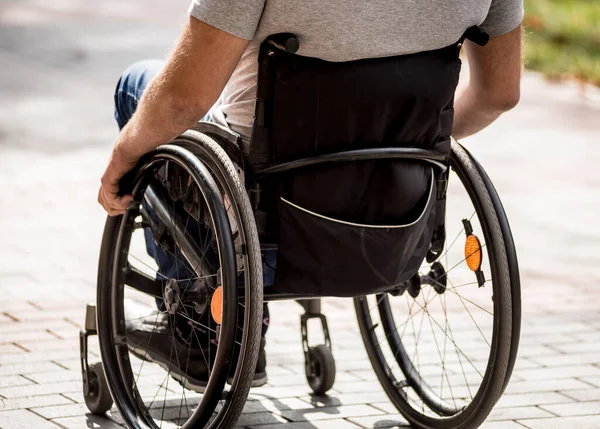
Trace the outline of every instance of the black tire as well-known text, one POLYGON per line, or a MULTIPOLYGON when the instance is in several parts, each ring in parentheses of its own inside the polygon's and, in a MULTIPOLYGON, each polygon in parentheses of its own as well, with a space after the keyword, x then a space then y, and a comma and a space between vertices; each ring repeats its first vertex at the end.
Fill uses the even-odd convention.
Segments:
POLYGON ((242 343, 245 347, 240 352, 230 390, 237 393, 236 400, 228 403, 228 418, 219 427, 231 427, 235 425, 243 409, 254 378, 256 365, 260 348, 263 311, 263 282, 262 259, 259 238, 252 209, 244 182, 241 177, 243 173, 241 166, 235 165, 221 145, 212 137, 194 130, 189 130, 173 142, 188 149, 203 162, 217 180, 221 189, 231 196, 237 219, 241 223, 247 255, 251 287, 246 288, 244 310, 245 319, 242 343))
POLYGON ((89 380, 88 378, 89 388, 87 394, 84 390, 84 399, 87 407, 91 413, 98 415, 104 414, 111 409, 113 402, 101 362, 97 362, 89 366, 89 380))
MULTIPOLYGON (((389 294, 355 298, 355 307, 363 341, 375 372, 389 398, 403 416, 415 427, 426 429, 468 429, 480 427, 504 391, 516 359, 520 321, 520 290, 514 245, 506 217, 494 188, 480 166, 461 145, 452 141, 451 167, 460 180, 451 177, 447 203, 452 205, 453 197, 459 195, 457 186, 461 183, 467 196, 464 201, 457 197, 457 206, 462 210, 467 197, 474 208, 467 223, 479 222, 479 228, 474 232, 484 235, 480 250, 484 279, 482 288, 480 277, 464 284, 455 284, 451 278, 467 278, 465 273, 456 273, 465 267, 466 256, 456 264, 449 264, 447 258, 453 245, 465 231, 465 223, 454 240, 454 234, 447 235, 445 252, 433 265, 423 263, 421 279, 426 278, 427 270, 443 270, 444 288, 439 283, 427 290, 425 281, 418 296, 412 297, 408 292, 396 297, 389 294), (409 311, 401 313, 393 309, 405 300, 409 311), (446 362, 448 349, 454 349, 456 356, 451 363, 446 362), (453 316, 459 321, 458 330, 448 322, 453 316), (456 300, 463 306, 454 308, 446 301, 456 300), (467 348, 458 343, 461 337, 467 338, 467 348), (469 293, 485 300, 465 298, 469 293), (439 317, 445 317, 444 327, 439 322, 439 317), (401 324, 396 323, 396 318, 407 321, 401 324), (485 276, 488 267, 492 277, 485 276), (487 300, 486 294, 491 293, 491 299, 487 300), (491 334, 491 339, 487 339, 486 332, 491 334), (419 359, 425 354, 426 360, 419 359)), ((447 216, 446 227, 453 226, 447 216)))
POLYGON ((510 277, 512 300, 512 312, 513 320, 511 349, 508 367, 503 390, 505 390, 510 380, 516 361, 520 337, 522 312, 521 299, 521 288, 517 254, 510 226, 503 206, 496 190, 487 174, 476 159, 469 153, 465 150, 473 163, 477 168, 488 191, 497 214, 505 244, 510 272, 510 277))
POLYGON ((334 357, 329 347, 323 344, 309 348, 308 353, 308 360, 305 364, 305 371, 307 382, 314 393, 318 395, 323 395, 333 387, 335 381, 336 369, 334 357))
MULTIPOLYGON (((257 232, 247 194, 236 168, 218 144, 208 137, 197 132, 191 131, 146 156, 138 164, 133 185, 134 202, 125 215, 107 219, 102 244, 99 268, 97 310, 99 342, 108 382, 123 420, 131 428, 154 428, 160 426, 159 421, 172 421, 183 428, 229 428, 234 426, 246 401, 254 373, 259 348, 262 317, 262 266, 257 232), (203 210, 201 218, 204 226, 211 231, 211 243, 203 243, 203 259, 209 246, 216 254, 219 271, 211 275, 216 283, 220 275, 223 288, 222 321, 214 328, 207 327, 217 335, 218 343, 213 346, 214 356, 211 361, 210 343, 207 357, 201 353, 209 369, 209 378, 199 397, 187 398, 194 393, 183 390, 181 400, 167 400, 169 374, 186 387, 191 385, 171 369, 159 387, 166 392, 161 413, 152 413, 158 391, 150 401, 141 393, 143 380, 140 374, 149 355, 138 350, 130 354, 125 328, 124 293, 132 289, 125 285, 125 273, 131 261, 132 236, 136 228, 150 230, 144 217, 141 203, 152 176, 156 186, 159 175, 158 171, 167 163, 177 166, 191 180, 186 187, 194 186, 201 191, 203 210), (136 378, 131 363, 141 357, 142 361, 136 378), (180 408, 174 417, 165 417, 172 406, 180 408), (232 387, 226 391, 226 380, 233 375, 232 387), (243 289, 237 285, 243 275, 243 289)), ((169 236, 176 249, 180 249, 179 236, 169 236)), ((196 260, 194 269, 200 269, 211 264, 196 260)), ((212 310, 211 305, 205 305, 202 310, 209 314, 212 310)), ((196 328, 192 327, 190 334, 197 337, 196 328)), ((189 318, 190 323, 206 327, 189 318)), ((158 368, 147 363, 146 368, 158 368)), ((181 300, 181 309, 187 306, 181 300)), ((198 273, 198 281, 204 278, 198 273)), ((180 250, 171 250, 178 255, 180 250)), ((178 328, 173 328, 173 337, 178 328)))

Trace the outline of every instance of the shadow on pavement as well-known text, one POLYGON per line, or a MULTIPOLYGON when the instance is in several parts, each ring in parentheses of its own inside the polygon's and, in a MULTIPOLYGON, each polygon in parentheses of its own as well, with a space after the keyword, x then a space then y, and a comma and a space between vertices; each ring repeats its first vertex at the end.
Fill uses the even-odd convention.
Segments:
MULTIPOLYGON (((252 394, 256 399, 251 399, 247 401, 245 408, 237 423, 236 427, 253 427, 261 425, 279 426, 283 427, 290 423, 297 423, 302 425, 302 429, 319 429, 310 421, 326 422, 330 418, 352 418, 352 416, 342 416, 343 411, 339 410, 342 405, 339 399, 332 395, 319 396, 311 394, 311 404, 307 403, 307 409, 292 409, 277 398, 262 394, 252 394), (320 416, 316 419, 311 419, 311 415, 318 413, 325 414, 329 416, 320 416), (269 406, 265 403, 273 405, 269 406)), ((91 414, 86 414, 86 427, 93 429, 115 429, 125 426, 117 411, 105 416, 99 416, 91 414)), ((375 429, 384 428, 412 428, 406 421, 390 419, 389 415, 383 416, 373 416, 374 422, 369 426, 375 429)), ((157 402, 153 408, 155 412, 151 413, 155 418, 160 416, 159 410, 165 405, 167 410, 173 410, 178 406, 173 401, 157 402)), ((358 418, 363 416, 353 416, 358 418)))

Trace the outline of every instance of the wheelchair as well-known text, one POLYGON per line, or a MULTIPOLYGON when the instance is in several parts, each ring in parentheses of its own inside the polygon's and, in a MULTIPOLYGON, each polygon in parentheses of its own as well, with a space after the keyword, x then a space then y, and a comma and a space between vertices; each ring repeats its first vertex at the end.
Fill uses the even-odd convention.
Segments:
MULTIPOLYGON (((255 125, 249 154, 243 151, 240 136, 220 125, 204 122, 143 157, 122 182, 123 192, 134 195, 125 215, 107 218, 100 255, 96 307, 89 306, 80 340, 84 395, 89 411, 102 414, 115 404, 127 428, 227 428, 235 426, 249 394, 258 357, 264 302, 295 299, 305 310, 300 322, 307 381, 314 394, 323 395, 335 385, 335 366, 327 320, 321 309, 322 296, 349 297, 353 300, 361 337, 376 375, 393 405, 414 427, 432 429, 463 429, 479 427, 507 387, 516 360, 520 327, 520 286, 517 257, 508 221, 493 183, 473 155, 448 135, 428 147, 374 144, 318 148, 311 142, 299 149, 272 143, 316 135, 312 125, 296 117, 305 107, 298 101, 315 81, 314 69, 322 80, 330 79, 319 91, 346 85, 370 67, 380 70, 380 61, 361 62, 342 69, 296 55, 299 40, 289 33, 269 37, 261 46, 255 125), (149 300, 157 313, 186 322, 166 328, 178 342, 168 353, 181 373, 187 370, 191 354, 200 355, 209 372, 203 388, 192 391, 178 372, 144 360, 144 350, 132 351, 127 329, 127 302, 149 300), (185 279, 160 272, 147 248, 149 240, 177 261, 185 279), (324 344, 309 346, 308 321, 317 318, 323 329, 324 344), (88 364, 88 336, 98 334, 102 362, 88 364), (416 180, 406 196, 394 198, 397 184, 407 180, 400 172, 408 169, 416 180), (263 284, 263 272, 274 268, 274 284, 263 284), (185 340, 195 339, 204 346, 194 350, 185 340), (267 253, 276 254, 276 267, 271 267, 267 253), (356 204, 367 195, 374 196, 367 204, 356 204), (288 123, 276 115, 290 111, 288 123), (373 215, 373 200, 381 204, 373 215)), ((450 82, 456 80, 455 58, 460 44, 435 55, 407 59, 427 71, 441 60, 450 82)), ((478 43, 486 43, 475 29, 464 36, 478 43)), ((350 97, 369 98, 359 91, 350 97)), ((373 109, 366 100, 364 109, 373 109)))

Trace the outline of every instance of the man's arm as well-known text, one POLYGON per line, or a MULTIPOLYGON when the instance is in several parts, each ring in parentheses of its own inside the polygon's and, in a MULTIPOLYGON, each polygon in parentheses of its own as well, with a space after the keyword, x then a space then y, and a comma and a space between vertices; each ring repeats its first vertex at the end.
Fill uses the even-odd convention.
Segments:
POLYGON ((134 115, 121 132, 113 149, 109 164, 102 178, 98 200, 110 215, 123 214, 131 197, 117 197, 118 183, 122 176, 133 167, 141 156, 186 131, 205 115, 217 100, 239 61, 249 42, 245 40, 211 26, 191 16, 181 37, 164 68, 149 85, 140 102, 134 115))
POLYGON ((522 30, 521 25, 506 34, 493 38, 484 46, 478 46, 468 41, 464 44, 469 64, 470 76, 468 85, 464 91, 459 95, 455 104, 455 112, 453 136, 458 139, 464 138, 476 133, 489 125, 503 113, 516 106, 520 97, 520 83, 522 64, 521 48, 522 30))

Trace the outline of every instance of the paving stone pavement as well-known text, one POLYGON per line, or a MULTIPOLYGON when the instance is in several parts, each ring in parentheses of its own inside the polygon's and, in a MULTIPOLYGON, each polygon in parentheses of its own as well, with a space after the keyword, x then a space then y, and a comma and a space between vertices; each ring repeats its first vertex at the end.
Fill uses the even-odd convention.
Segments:
MULTIPOLYGON (((37 0, 3 1, 0 10, 0 268, 0 428, 120 428, 114 420, 88 414, 83 401, 78 355, 78 332, 84 317, 84 305, 94 300, 96 267, 104 216, 95 199, 100 176, 116 133, 111 114, 112 90, 119 72, 136 59, 165 55, 185 14, 186 2, 145 1, 143 12, 134 0, 94 3, 63 0, 50 3, 37 0)), ((502 197, 517 243, 523 290, 523 325, 518 362, 508 389, 484 425, 484 429, 600 428, 600 270, 599 186, 600 91, 572 84, 551 84, 532 74, 525 74, 521 104, 488 129, 465 142, 487 169, 502 197)), ((325 299, 324 308, 330 320, 338 374, 334 388, 326 398, 311 397, 304 378, 299 329, 300 307, 291 302, 274 303, 267 350, 269 385, 253 390, 238 426, 265 429, 287 427, 291 429, 385 427, 409 427, 387 399, 365 357, 350 300, 325 299)), ((92 346, 90 360, 99 360, 96 345, 92 346)))

